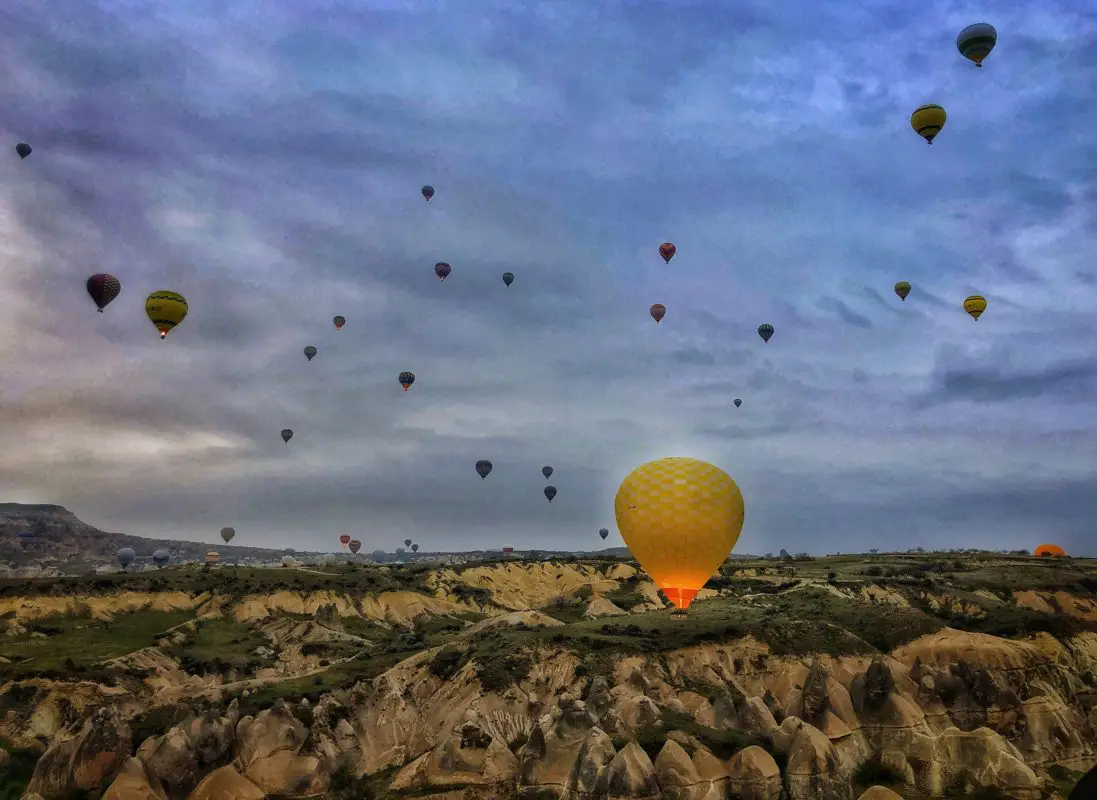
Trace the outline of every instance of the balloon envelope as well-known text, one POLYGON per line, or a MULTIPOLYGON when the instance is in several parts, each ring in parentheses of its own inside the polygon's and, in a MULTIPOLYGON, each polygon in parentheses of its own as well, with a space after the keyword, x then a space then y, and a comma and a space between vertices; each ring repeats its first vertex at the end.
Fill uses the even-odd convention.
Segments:
POLYGON ((759 325, 758 332, 759 336, 763 339, 764 342, 768 342, 772 337, 775 331, 774 327, 770 323, 759 325))
POLYGON ((964 310, 977 321, 981 315, 987 308, 987 301, 982 295, 972 295, 965 299, 963 306, 964 310))
POLYGON ((223 527, 220 533, 221 537, 226 544, 230 542, 234 537, 236 533, 234 527, 223 527))
POLYGON ((415 381, 415 375, 411 372, 405 371, 400 373, 399 377, 399 381, 402 386, 404 391, 407 391, 415 381))
POLYGON ((130 547, 123 547, 117 551, 117 558, 123 569, 125 568, 135 560, 136 556, 135 550, 130 547))
POLYGON ((743 497, 736 483, 726 472, 711 464, 691 458, 665 458, 642 465, 628 474, 618 489, 615 499, 615 512, 619 531, 633 555, 671 602, 680 609, 687 608, 697 593, 728 556, 741 533, 745 512, 743 497))
POLYGON ((557 489, 552 486, 547 486, 544 490, 544 494, 550 503, 557 494, 557 489))
POLYGON ((30 145, 24 142, 19 142, 15 147, 17 153, 21 159, 25 159, 33 151, 30 145))
POLYGON ((412 541, 410 538, 404 540, 404 544, 409 547, 412 543, 412 541))
POLYGON ((161 548, 154 551, 152 555, 153 564, 161 568, 167 564, 170 560, 170 551, 161 548))
POLYGON ((910 122, 912 129, 926 140, 930 145, 943 128, 947 115, 943 107, 933 104, 929 104, 918 107, 911 115, 910 122))
POLYGON ((444 281, 446 277, 450 274, 452 270, 450 264, 443 262, 437 262, 434 269, 439 279, 444 281))
MULTIPOLYGON (((475 465, 476 472, 484 479, 490 474, 493 468, 492 462, 488 460, 478 460, 475 465)), ((404 543, 408 545, 408 542, 404 543)))
POLYGON ((609 534, 609 530, 606 528, 601 528, 599 531, 599 535, 602 540, 606 540, 609 534))
POLYGON ((424 185, 421 189, 421 193, 424 198, 428 201, 434 196, 435 190, 433 186, 428 185, 424 185))
POLYGON ((119 295, 121 288, 120 281, 115 276, 104 273, 98 273, 89 277, 86 282, 86 290, 96 304, 100 312, 119 295))
POLYGON ((348 546, 352 554, 357 554, 361 547, 361 543, 359 540, 353 539, 349 542, 348 546))
POLYGON ((337 330, 341 329, 346 323, 345 317, 341 316, 335 316, 333 319, 333 324, 337 330))
POLYGON ((553 473, 553 467, 546 465, 541 469, 543 475, 546 479, 550 478, 553 473))
POLYGON ((305 347, 303 352, 308 360, 311 361, 317 354, 317 347, 310 345, 305 347))
POLYGON ((900 281, 895 284, 894 289, 895 294, 903 301, 908 297, 911 291, 911 283, 904 281, 900 281))
POLYGON ((151 293, 146 300, 145 306, 147 315, 160 333, 161 339, 165 338, 170 331, 184 320, 188 312, 188 303, 183 296, 175 292, 167 290, 161 290, 151 293))
POLYGON ((735 406, 735 407, 739 408, 742 404, 742 400, 738 398, 735 398, 733 402, 735 406))
POLYGON ((1065 551, 1060 546, 1053 544, 1041 544, 1035 548, 1034 553, 1036 556, 1049 557, 1062 557, 1066 555, 1065 551))
POLYGON ((419 548, 419 544, 415 543, 411 545, 411 548, 412 552, 418 552, 419 548))
POLYGON ((658 324, 664 318, 666 311, 665 305, 661 304, 654 304, 650 307, 649 312, 652 317, 658 324))
POLYGON ((351 540, 351 536, 344 534, 339 537, 340 544, 345 547, 348 545, 351 540))
POLYGON ((997 32, 993 25, 986 23, 978 23, 967 26, 957 35, 956 46, 961 55, 976 64, 977 67, 982 67, 982 62, 992 52, 997 40, 997 32))
POLYGON ((666 263, 670 261, 676 253, 676 247, 673 243, 665 242, 659 246, 659 253, 666 263))
POLYGON ((503 281, 508 288, 513 282, 514 280, 514 274, 510 272, 505 272, 503 275, 503 281))
POLYGON ((291 439, 293 435, 293 431, 290 429, 283 429, 281 432, 281 437, 286 444, 291 439))

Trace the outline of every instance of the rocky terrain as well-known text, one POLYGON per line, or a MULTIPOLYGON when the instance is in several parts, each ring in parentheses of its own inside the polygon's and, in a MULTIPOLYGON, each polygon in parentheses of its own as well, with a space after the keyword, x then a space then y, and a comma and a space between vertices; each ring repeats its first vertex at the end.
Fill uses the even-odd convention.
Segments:
POLYGON ((269 798, 627 798, 789 800, 957 798, 1064 798, 1097 757, 1097 562, 924 554, 728 562, 683 620, 672 616, 654 586, 632 565, 614 561, 506 562, 455 567, 342 565, 308 571, 227 567, 37 580, 0 580, 0 732, 6 797, 130 800, 269 798))

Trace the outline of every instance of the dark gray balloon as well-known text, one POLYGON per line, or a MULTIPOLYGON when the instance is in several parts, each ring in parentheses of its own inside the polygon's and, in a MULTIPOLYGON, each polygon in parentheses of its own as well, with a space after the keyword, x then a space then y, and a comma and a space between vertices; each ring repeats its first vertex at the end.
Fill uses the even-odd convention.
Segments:
POLYGON ((122 568, 124 569, 134 561, 136 557, 136 554, 134 549, 130 547, 123 547, 117 551, 117 558, 122 568))
POLYGON ((310 345, 305 347, 303 352, 308 360, 311 361, 316 355, 318 351, 315 346, 310 345))
POLYGON ((606 540, 609 534, 609 530, 606 528, 601 528, 599 531, 599 535, 603 541, 606 540))
POLYGON ((412 552, 418 552, 419 546, 417 543, 412 543, 411 548, 412 552))
POLYGON ((20 142, 15 147, 17 153, 21 159, 25 159, 33 151, 30 145, 24 142, 20 142))
POLYGON ((549 479, 553 473, 553 468, 547 465, 542 467, 542 473, 545 478, 549 479))
POLYGON ((153 564, 162 569, 170 560, 170 552, 165 549, 158 549, 153 552, 152 556, 153 564))
POLYGON ((544 490, 544 494, 550 503, 557 494, 557 489, 552 486, 547 486, 544 490))
POLYGON ((503 280, 506 286, 510 286, 514 280, 514 274, 510 272, 505 272, 503 275, 503 280))
POLYGON ((283 429, 281 432, 281 437, 286 444, 293 436, 293 431, 290 429, 283 429))
POLYGON ((742 400, 738 398, 737 398, 733 400, 735 407, 739 408, 742 404, 742 400))
POLYGON ((475 468, 478 474, 484 479, 489 475, 493 468, 492 462, 487 460, 480 460, 476 462, 475 468))

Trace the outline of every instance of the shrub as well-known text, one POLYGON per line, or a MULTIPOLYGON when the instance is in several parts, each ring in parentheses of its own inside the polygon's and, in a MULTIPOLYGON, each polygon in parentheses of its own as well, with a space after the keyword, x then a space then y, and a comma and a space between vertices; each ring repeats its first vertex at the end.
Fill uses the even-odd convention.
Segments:
POLYGON ((463 651, 456 647, 446 645, 432 659, 428 667, 430 674, 443 680, 448 680, 455 676, 461 667, 465 655, 463 651))

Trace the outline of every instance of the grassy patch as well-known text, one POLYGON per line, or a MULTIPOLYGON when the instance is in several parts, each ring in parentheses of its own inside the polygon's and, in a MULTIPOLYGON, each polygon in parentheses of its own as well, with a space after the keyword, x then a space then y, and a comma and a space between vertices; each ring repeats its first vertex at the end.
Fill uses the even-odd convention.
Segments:
POLYGON ((3 774, 0 778, 0 800, 19 800, 25 792, 40 754, 32 750, 15 747, 9 743, 0 741, 0 747, 8 753, 9 759, 3 774))
POLYGON ((233 668, 253 671, 265 665, 264 659, 254 654, 255 649, 271 644, 265 637, 246 624, 229 618, 199 620, 197 630, 188 634, 188 643, 173 647, 172 652, 186 671, 193 674, 222 673, 233 668))
POLYGON ((39 630, 50 630, 49 636, 41 637, 27 635, 5 639, 0 645, 0 654, 14 663, 0 665, 0 674, 13 677, 24 675, 41 676, 45 673, 78 674, 81 666, 86 670, 101 661, 119 657, 156 643, 156 635, 194 617, 189 611, 139 611, 128 614, 122 614, 107 622, 68 617, 54 618, 38 621, 39 630))

